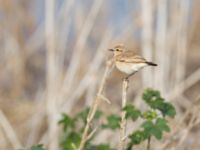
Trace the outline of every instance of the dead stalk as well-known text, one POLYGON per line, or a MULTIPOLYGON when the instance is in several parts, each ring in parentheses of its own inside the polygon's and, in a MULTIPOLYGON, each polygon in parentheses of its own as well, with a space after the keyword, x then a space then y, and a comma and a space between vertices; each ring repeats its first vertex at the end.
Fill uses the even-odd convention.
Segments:
MULTIPOLYGON (((126 123, 127 121, 125 116, 126 114, 123 110, 121 113, 121 118, 120 129, 121 127, 120 132, 120 139, 119 146, 119 150, 123 150, 125 145, 125 141, 126 137, 125 139, 126 133, 126 123)), ((123 109, 126 105, 127 101, 126 97, 127 97, 128 84, 128 80, 126 79, 123 80, 122 91, 122 107, 123 109)))
POLYGON ((198 116, 198 112, 200 107, 200 97, 198 97, 193 104, 192 107, 188 108, 184 115, 182 117, 179 122, 174 128, 168 139, 164 142, 159 149, 164 150, 172 146, 176 147, 176 149, 181 146, 187 137, 190 132, 190 131, 195 125, 199 124, 200 120, 198 116), (186 121, 189 117, 190 118, 188 122, 186 125, 186 121))
POLYGON ((46 61, 47 61, 46 69, 47 71, 47 75, 46 79, 47 85, 46 83, 47 95, 46 104, 48 123, 48 146, 49 150, 54 150, 59 149, 58 146, 59 144, 58 139, 58 132, 57 119, 58 113, 56 97, 57 97, 56 87, 57 85, 56 79, 57 75, 57 69, 56 60, 55 55, 56 57, 56 50, 55 52, 56 46, 55 35, 56 31, 55 20, 55 0, 46 0, 45 6, 46 4, 46 10, 45 14, 46 18, 45 23, 45 31, 46 35, 45 39, 46 41, 47 57, 46 61))
POLYGON ((78 148, 78 150, 83 150, 84 147, 86 142, 88 141, 92 134, 93 136, 94 132, 95 131, 91 131, 91 133, 89 133, 89 130, 92 119, 93 119, 99 105, 100 101, 101 99, 102 101, 102 97, 99 95, 102 95, 103 89, 107 78, 109 74, 110 69, 112 65, 112 62, 110 61, 108 61, 106 65, 106 68, 100 85, 96 98, 93 103, 87 117, 87 122, 83 132, 80 144, 78 148))
MULTIPOLYGON (((142 34, 142 51, 144 55, 144 57, 149 59, 151 60, 153 55, 152 50, 153 32, 152 27, 153 29, 153 1, 151 0, 143 0, 139 2, 141 2, 142 10, 143 27, 142 34)), ((144 70, 144 74, 142 74, 143 85, 146 86, 151 86, 152 84, 153 75, 152 68, 149 68, 149 70, 144 70), (148 77, 145 76, 145 74, 148 74, 148 77)))

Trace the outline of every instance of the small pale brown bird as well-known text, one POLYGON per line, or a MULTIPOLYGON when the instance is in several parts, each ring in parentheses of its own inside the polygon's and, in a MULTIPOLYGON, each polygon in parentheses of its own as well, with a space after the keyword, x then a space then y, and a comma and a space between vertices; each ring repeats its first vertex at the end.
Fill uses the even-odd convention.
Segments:
POLYGON ((117 68, 122 72, 127 74, 128 76, 124 79, 128 79, 128 78, 133 75, 138 71, 144 67, 149 66, 156 66, 158 65, 152 62, 148 61, 141 56, 138 55, 133 52, 134 51, 127 50, 125 46, 121 45, 118 45, 113 48, 108 50, 115 52, 114 53, 114 62, 117 68))

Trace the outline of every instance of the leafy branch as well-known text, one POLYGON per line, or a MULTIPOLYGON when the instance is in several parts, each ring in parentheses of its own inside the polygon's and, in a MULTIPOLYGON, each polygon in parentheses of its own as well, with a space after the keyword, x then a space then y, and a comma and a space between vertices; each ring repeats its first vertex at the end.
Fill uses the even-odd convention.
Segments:
MULTIPOLYGON (((165 132, 170 132, 170 128, 167 119, 167 117, 173 118, 176 114, 175 108, 172 104, 168 102, 162 97, 161 98, 160 92, 152 89, 148 89, 144 91, 142 98, 144 102, 148 105, 146 111, 142 111, 137 108, 131 104, 126 104, 122 109, 125 121, 129 119, 133 121, 138 121, 139 118, 142 122, 138 129, 131 132, 128 136, 128 141, 127 145, 124 145, 123 149, 130 150, 136 145, 138 145, 146 141, 147 145, 146 150, 150 150, 151 146, 151 139, 154 138, 158 140, 162 139, 165 132)), ((61 125, 63 130, 60 142, 60 146, 61 150, 75 150, 80 146, 82 139, 83 134, 85 130, 85 126, 89 123, 87 120, 91 109, 87 108, 72 116, 66 114, 62 114, 62 117, 58 124, 61 125)), ((87 139, 85 141, 83 149, 86 150, 115 150, 110 145, 110 143, 93 144, 92 140, 95 138, 98 133, 105 129, 109 129, 113 131, 117 130, 121 130, 121 124, 122 120, 121 116, 115 114, 111 114, 106 117, 106 121, 97 128, 93 129, 91 124, 88 129, 87 139)), ((99 123, 99 120, 105 115, 101 111, 96 109, 93 115, 93 120, 94 124, 99 123)), ((26 150, 44 150, 43 145, 36 145, 26 150)), ((17 149, 20 150, 24 150, 26 149, 17 149)))
POLYGON ((148 106, 148 110, 144 112, 142 112, 138 109, 137 109, 131 104, 126 105, 123 109, 126 113, 126 118, 129 118, 135 121, 140 117, 143 121, 143 122, 138 130, 132 132, 129 136, 129 142, 127 147, 126 150, 131 150, 133 146, 139 144, 144 141, 147 140, 147 150, 150 150, 150 146, 151 138, 152 136, 156 138, 157 140, 161 140, 163 136, 163 132, 170 132, 170 128, 166 119, 166 117, 170 117, 173 118, 176 114, 175 108, 174 107, 171 103, 167 102, 165 102, 165 99, 161 97, 160 92, 152 89, 148 89, 144 91, 143 96, 142 96, 144 101, 147 105, 148 106))

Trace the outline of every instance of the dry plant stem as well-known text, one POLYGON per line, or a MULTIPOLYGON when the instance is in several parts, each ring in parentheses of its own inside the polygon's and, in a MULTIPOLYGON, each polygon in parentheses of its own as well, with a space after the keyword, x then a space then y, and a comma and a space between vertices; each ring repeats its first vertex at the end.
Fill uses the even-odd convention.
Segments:
POLYGON ((85 143, 90 139, 87 137, 91 137, 91 133, 94 134, 93 130, 90 134, 89 131, 90 126, 92 119, 93 119, 96 112, 101 99, 99 96, 100 95, 102 95, 103 90, 106 80, 107 76, 108 78, 109 71, 112 65, 112 62, 110 61, 108 61, 106 65, 106 68, 101 82, 96 98, 88 114, 87 118, 87 122, 83 132, 80 144, 78 150, 83 150, 83 149, 85 145, 85 143))
MULTIPOLYGON (((152 44, 153 30, 152 32, 153 26, 153 1, 151 0, 141 0, 142 12, 143 25, 142 32, 142 51, 144 55, 144 57, 148 58, 148 59, 152 60, 152 44)), ((152 86, 153 77, 152 74, 152 68, 149 68, 149 70, 144 70, 144 74, 142 74, 143 85, 146 86, 152 86), (148 74, 148 77, 145 75, 148 74)))
MULTIPOLYGON (((121 127, 120 132, 120 137, 119 148, 117 149, 122 150, 123 150, 125 146, 125 141, 126 137, 125 139, 126 133, 126 123, 127 121, 125 117, 126 114, 123 110, 121 113, 121 118, 120 129, 121 127)), ((127 100, 126 101, 128 86, 128 80, 126 79, 123 80, 122 91, 122 108, 124 108, 126 106, 127 100)))
POLYGON ((4 131, 5 133, 5 134, 9 140, 11 145, 12 145, 14 149, 17 149, 21 147, 20 141, 18 139, 16 134, 15 133, 15 132, 12 127, 8 120, 2 111, 0 109, 0 118, 1 122, 0 120, 0 125, 4 131))
MULTIPOLYGON (((42 35, 44 34, 44 23, 46 22, 42 22, 37 28, 25 44, 25 49, 29 50, 28 51, 28 57, 31 57, 36 51, 40 51, 41 50, 40 48, 44 43, 44 39, 42 35)), ((62 24, 61 22, 65 17, 63 25, 65 30, 67 26, 68 28, 69 21, 67 24, 67 21, 69 17, 69 14, 70 10, 74 7, 72 7, 75 1, 73 0, 70 0, 63 2, 62 6, 59 10, 57 17, 55 19, 55 23, 58 24, 62 24)), ((59 46, 61 45, 62 48, 61 49, 63 48, 62 45, 63 38, 61 38, 61 44, 58 44, 59 46)), ((63 33, 63 34, 67 34, 67 31, 63 33)), ((60 49, 59 47, 58 49, 60 49)))
POLYGON ((58 114, 56 96, 56 88, 57 84, 56 79, 57 69, 55 57, 56 55, 55 47, 56 49, 55 36, 55 16, 54 18, 55 12, 55 0, 46 0, 46 4, 45 2, 46 8, 46 13, 45 11, 46 18, 45 23, 46 35, 46 39, 47 59, 47 67, 47 88, 46 86, 47 91, 47 95, 46 104, 47 108, 48 126, 48 146, 49 150, 54 150, 58 149, 58 131, 57 118, 58 114))
MULTIPOLYGON (((162 93, 165 93, 166 87, 167 86, 162 86, 165 82, 163 81, 166 81, 166 76, 169 75, 165 72, 167 71, 166 68, 165 64, 166 64, 167 57, 169 57, 169 55, 166 56, 166 52, 167 47, 166 42, 167 24, 167 1, 165 0, 159 0, 157 5, 157 9, 158 13, 157 20, 156 24, 157 24, 155 40, 156 42, 155 46, 156 50, 156 54, 155 52, 156 58, 155 56, 156 60, 155 60, 159 65, 160 71, 159 73, 155 73, 155 87, 161 90, 162 93)), ((157 69, 156 70, 157 72, 157 69)))
POLYGON ((161 145, 160 149, 163 150, 167 149, 167 147, 171 146, 169 145, 174 145, 173 143, 175 140, 179 142, 179 143, 175 145, 177 146, 182 144, 184 143, 182 143, 187 136, 189 132, 194 125, 196 125, 196 121, 198 124, 198 120, 195 118, 198 116, 198 112, 200 107, 200 97, 198 97, 193 104, 193 106, 189 108, 188 109, 182 117, 178 124, 174 127, 174 131, 170 134, 170 138, 166 140, 164 144, 161 145), (188 124, 186 126, 185 121, 186 119, 187 121, 187 118, 190 118, 190 120, 188 124), (181 132, 185 132, 183 133, 181 135, 181 132))
POLYGON ((172 99, 176 98, 176 96, 180 95, 185 91, 195 84, 195 83, 199 82, 200 78, 200 68, 199 68, 190 75, 183 81, 176 85, 175 88, 170 92, 172 93, 169 93, 168 99, 172 99))
POLYGON ((179 2, 180 4, 179 14, 178 21, 178 27, 179 25, 178 31, 177 46, 177 50, 179 55, 177 55, 177 69, 175 70, 176 74, 175 73, 176 81, 177 83, 181 82, 184 78, 185 74, 185 68, 187 52, 187 31, 188 27, 187 22, 188 24, 189 5, 189 1, 187 0, 183 0, 179 2))
POLYGON ((34 115, 30 118, 31 120, 29 122, 29 127, 31 130, 27 136, 25 147, 29 147, 30 145, 34 145, 34 142, 35 144, 38 136, 39 138, 40 131, 42 126, 44 122, 43 123, 46 114, 46 110, 43 109, 44 105, 45 105, 45 101, 42 100, 46 97, 45 96, 44 94, 41 96, 42 95, 38 95, 38 101, 39 100, 36 105, 37 105, 36 108, 34 115), (40 99, 39 96, 41 97, 40 99))
MULTIPOLYGON (((70 92, 70 88, 74 80, 75 75, 77 71, 79 63, 80 63, 79 61, 86 42, 92 28, 95 22, 95 20, 101 7, 101 5, 103 1, 101 0, 95 0, 92 7, 90 11, 82 28, 83 28, 80 34, 74 49, 74 53, 73 53, 71 58, 71 62, 68 69, 67 69, 62 89, 63 91, 67 90, 68 91, 66 92, 70 92)), ((67 95, 69 93, 65 94, 67 95)))

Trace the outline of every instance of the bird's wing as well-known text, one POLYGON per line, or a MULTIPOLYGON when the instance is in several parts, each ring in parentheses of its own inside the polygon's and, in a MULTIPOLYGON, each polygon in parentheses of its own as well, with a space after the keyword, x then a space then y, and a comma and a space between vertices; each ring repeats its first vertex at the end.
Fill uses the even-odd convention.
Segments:
POLYGON ((125 52, 118 56, 116 58, 117 61, 129 63, 144 63, 147 61, 142 57, 140 56, 135 54, 134 52, 130 51, 125 51, 125 52))

